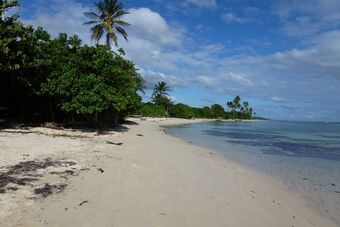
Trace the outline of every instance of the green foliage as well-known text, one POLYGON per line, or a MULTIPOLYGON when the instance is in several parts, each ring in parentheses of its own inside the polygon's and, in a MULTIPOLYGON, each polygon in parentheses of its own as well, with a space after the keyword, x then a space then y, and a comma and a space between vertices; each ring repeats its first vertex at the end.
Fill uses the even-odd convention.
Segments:
POLYGON ((123 27, 131 25, 125 21, 121 20, 121 17, 129 13, 124 10, 123 5, 116 0, 104 0, 93 4, 95 5, 95 11, 86 12, 85 16, 91 20, 83 24, 86 25, 91 25, 91 39, 96 41, 98 43, 105 34, 106 43, 109 47, 111 44, 111 42, 115 42, 115 46, 118 46, 116 32, 123 36, 126 41, 128 36, 123 27))
POLYGON ((69 112, 74 116, 86 115, 102 113, 106 116, 113 116, 115 121, 137 111, 141 104, 141 98, 137 93, 144 90, 144 81, 138 72, 133 62, 124 59, 124 50, 119 50, 117 55, 107 46, 98 45, 94 47, 83 45, 81 41, 77 36, 69 37, 65 34, 60 34, 58 38, 51 40, 49 34, 41 28, 34 29, 30 26, 26 26, 18 21, 18 15, 4 18, 2 13, 13 5, 6 1, 0 0, 0 10, 1 14, 0 27, 0 81, 0 108, 8 110, 11 117, 28 116, 45 116, 49 114, 53 121, 56 114, 63 121, 69 112))
POLYGON ((170 113, 169 113, 171 117, 180 118, 184 118, 189 119, 195 117, 194 111, 193 108, 187 105, 180 103, 179 104, 173 105, 170 110, 170 113))
POLYGON ((164 110, 166 115, 170 114, 169 113, 169 109, 172 105, 173 104, 169 97, 168 96, 168 92, 170 91, 170 87, 164 81, 160 81, 162 82, 159 82, 155 85, 152 96, 152 102, 153 102, 157 105, 162 106, 164 110))
POLYGON ((221 105, 217 104, 213 104, 210 109, 211 109, 211 114, 212 118, 224 118, 225 112, 224 108, 221 105))
MULTIPOLYGON (((210 109, 208 106, 202 107, 204 108, 191 107, 185 104, 181 103, 170 106, 169 113, 170 117, 179 118, 184 118, 188 119, 192 118, 213 119, 253 119, 253 112, 252 108, 249 108, 249 104, 247 102, 243 102, 242 106, 239 109, 243 111, 226 112, 222 106, 218 104, 213 104, 210 109)), ((142 116, 153 117, 163 117, 165 112, 163 108, 158 105, 151 103, 143 104, 142 111, 142 116)))
POLYGON ((232 119, 253 119, 253 109, 250 107, 248 102, 246 101, 244 101, 241 105, 241 100, 240 96, 236 96, 232 101, 227 102, 227 105, 228 107, 231 111, 229 115, 231 115, 232 119))
POLYGON ((156 105, 152 103, 144 103, 146 104, 142 104, 142 106, 140 112, 142 116, 147 117, 164 117, 165 113, 163 107, 156 105))
POLYGON ((143 81, 137 72, 133 63, 124 59, 120 56, 116 55, 106 46, 100 46, 92 47, 80 45, 80 40, 76 37, 67 38, 62 34, 58 39, 54 40, 53 44, 58 52, 55 56, 59 59, 58 64, 47 79, 47 82, 42 84, 42 92, 49 95, 58 100, 58 104, 62 110, 79 114, 90 114, 110 110, 122 116, 124 116, 135 111, 139 106, 141 99, 136 91, 143 88, 143 81))
POLYGON ((9 9, 13 7, 15 7, 19 6, 19 5, 18 1, 14 0, 10 1, 12 0, 0 0, 0 20, 2 20, 2 17, 5 12, 9 9))

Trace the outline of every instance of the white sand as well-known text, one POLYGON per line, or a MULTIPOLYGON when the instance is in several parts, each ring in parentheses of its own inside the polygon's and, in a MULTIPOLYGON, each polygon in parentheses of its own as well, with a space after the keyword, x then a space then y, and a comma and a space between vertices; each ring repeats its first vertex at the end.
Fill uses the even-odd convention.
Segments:
MULTIPOLYGON (((53 137, 56 131, 42 128, 33 130, 50 135, 33 133, 24 134, 0 132, 0 166, 11 165, 23 160, 48 157, 77 161, 75 169, 79 171, 80 176, 72 176, 67 179, 53 179, 48 176, 30 186, 26 186, 14 192, 0 194, 0 226, 159 226, 225 226, 238 227, 257 226, 261 227, 288 226, 302 227, 307 226, 337 226, 336 224, 320 216, 307 206, 303 200, 287 190, 282 183, 271 177, 222 158, 213 151, 191 145, 165 134, 159 125, 195 122, 186 120, 170 119, 149 119, 145 121, 135 120, 140 125, 129 125, 127 132, 112 133, 108 135, 95 136, 94 133, 81 134, 91 138, 79 138, 53 137), (65 182, 69 184, 65 191, 47 198, 34 200, 26 199, 31 196, 33 187, 49 180, 65 182), (107 144, 106 141, 123 142, 121 146, 107 144), (83 171, 79 169, 87 167, 91 170, 83 171), (97 168, 101 168, 105 171, 101 174, 97 168), (82 201, 88 201, 80 206, 82 201)), ((66 132, 73 136, 73 132, 66 132)))

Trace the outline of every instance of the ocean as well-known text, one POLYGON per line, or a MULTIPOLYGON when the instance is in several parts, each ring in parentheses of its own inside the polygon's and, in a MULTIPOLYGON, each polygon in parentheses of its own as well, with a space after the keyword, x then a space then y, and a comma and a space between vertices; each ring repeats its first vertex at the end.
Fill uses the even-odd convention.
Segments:
POLYGON ((167 127, 167 132, 172 135, 199 146, 203 146, 215 150, 227 158, 247 166, 264 172, 280 179, 291 190, 303 197, 308 204, 319 213, 328 217, 334 220, 340 225, 340 123, 306 122, 274 121, 228 122, 212 122, 181 125, 167 127))

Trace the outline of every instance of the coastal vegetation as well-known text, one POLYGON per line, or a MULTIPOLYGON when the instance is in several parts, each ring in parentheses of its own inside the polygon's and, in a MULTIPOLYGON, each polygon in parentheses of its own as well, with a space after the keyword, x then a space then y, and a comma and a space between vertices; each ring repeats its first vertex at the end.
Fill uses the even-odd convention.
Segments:
MULTIPOLYGON (((54 121, 72 121, 76 120, 89 121, 107 120, 116 123, 128 115, 136 112, 141 104, 141 98, 138 92, 144 88, 144 81, 133 62, 125 59, 123 50, 119 49, 118 53, 113 52, 109 46, 109 42, 105 45, 98 45, 93 46, 83 45, 81 40, 76 36, 70 36, 62 33, 56 38, 52 39, 48 33, 40 27, 34 28, 30 25, 26 25, 20 22, 18 13, 7 17, 4 13, 12 7, 19 6, 17 1, 0 0, 0 74, 0 115, 10 118, 18 118, 31 121, 49 120, 54 121)), ((97 6, 116 10, 115 18, 127 12, 121 10, 121 5, 113 1, 105 1, 105 5, 99 2, 97 6), (109 4, 116 3, 115 7, 109 4)), ((108 31, 108 35, 111 39, 115 37, 109 27, 99 31, 92 29, 92 36, 97 39, 104 30, 108 31)), ((120 26, 114 27, 126 37, 120 26)), ((121 25, 125 22, 117 20, 113 22, 121 25)), ((115 24, 104 19, 110 26, 115 24)))
POLYGON ((151 102, 142 103, 141 94, 146 87, 144 80, 133 62, 126 59, 124 50, 120 48, 114 51, 110 48, 112 43, 118 46, 117 37, 120 33, 126 40, 128 35, 123 28, 130 25, 120 18, 128 13, 124 9, 121 3, 115 0, 104 0, 95 4, 95 10, 84 13, 90 20, 83 24, 91 25, 90 36, 97 44, 93 46, 85 45, 79 37, 60 33, 56 38, 52 38, 49 33, 40 27, 36 28, 30 25, 26 25, 21 22, 18 14, 10 15, 6 12, 13 7, 19 7, 18 1, 0 0, 0 118, 17 119, 33 122, 49 121, 68 122, 80 121, 87 122, 111 122, 116 124, 127 116, 134 114, 153 117, 203 118, 238 119, 251 119, 254 114, 247 101, 241 104, 241 99, 238 95, 233 101, 228 102, 229 112, 224 109, 222 105, 216 104, 209 107, 197 108, 181 103, 175 104, 169 97, 170 88, 167 83, 161 81, 154 86, 151 102), (104 37, 106 45, 100 45, 99 42, 104 37))
POLYGON ((226 111, 222 105, 218 104, 214 104, 210 106, 211 107, 206 106, 202 108, 192 107, 188 105, 181 103, 174 104, 174 103, 169 97, 169 91, 171 90, 165 81, 161 81, 154 86, 154 90, 152 96, 151 102, 143 103, 140 112, 141 116, 150 117, 165 117, 184 118, 188 119, 195 118, 218 119, 253 119, 255 114, 247 101, 241 102, 241 97, 237 96, 231 101, 227 101, 227 106, 230 111, 226 111))

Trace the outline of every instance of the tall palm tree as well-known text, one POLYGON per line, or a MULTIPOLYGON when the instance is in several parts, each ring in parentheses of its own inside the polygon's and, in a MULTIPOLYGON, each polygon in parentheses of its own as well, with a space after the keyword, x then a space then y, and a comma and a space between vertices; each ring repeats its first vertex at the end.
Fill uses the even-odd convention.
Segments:
POLYGON ((158 82, 155 86, 153 91, 153 95, 159 95, 165 97, 163 96, 168 96, 168 91, 170 91, 170 87, 165 83, 167 82, 162 81, 160 82, 158 82))
POLYGON ((233 115, 233 119, 235 119, 236 115, 237 109, 241 108, 241 104, 240 103, 241 99, 240 96, 236 96, 233 101, 229 102, 227 102, 228 109, 229 108, 230 108, 233 115))
POLYGON ((152 101, 156 104, 162 106, 163 106, 166 115, 168 115, 169 108, 172 104, 171 100, 168 97, 168 92, 170 91, 170 87, 164 81, 160 81, 162 82, 159 82, 155 85, 152 96, 152 101))
POLYGON ((115 46, 118 46, 116 31, 123 36, 125 40, 128 40, 128 35, 123 27, 130 25, 128 22, 121 20, 121 17, 130 13, 125 11, 122 4, 116 0, 104 0, 97 3, 94 3, 95 7, 96 7, 94 11, 86 12, 84 13, 86 17, 90 19, 90 21, 84 23, 84 25, 94 25, 91 28, 91 39, 98 43, 105 33, 106 39, 106 44, 111 47, 111 42, 114 42, 115 46))

